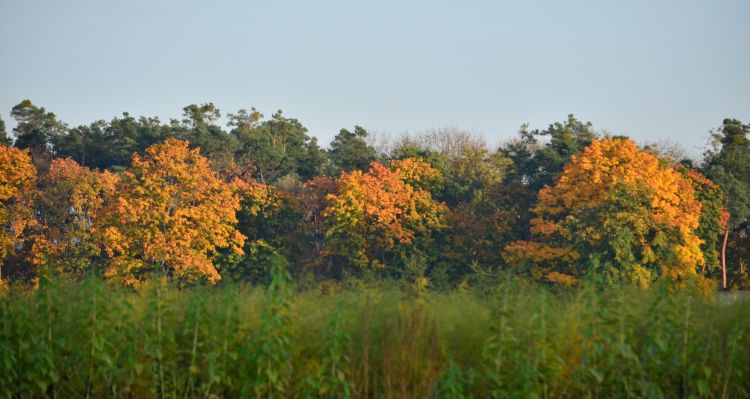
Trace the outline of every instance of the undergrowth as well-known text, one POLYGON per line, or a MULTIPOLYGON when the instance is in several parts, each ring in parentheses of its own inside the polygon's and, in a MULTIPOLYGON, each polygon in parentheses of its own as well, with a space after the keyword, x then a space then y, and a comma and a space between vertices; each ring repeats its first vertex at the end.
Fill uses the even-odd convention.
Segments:
POLYGON ((273 267, 273 280, 267 289, 238 286, 179 288, 156 280, 135 290, 109 286, 94 277, 82 283, 45 281, 35 290, 10 287, 3 292, 0 307, 0 397, 131 397, 400 398, 528 398, 675 397, 738 398, 750 395, 750 301, 725 301, 686 290, 675 291, 666 286, 645 290, 628 287, 602 289, 589 286, 561 291, 511 280, 504 282, 490 294, 467 291, 413 293, 398 289, 357 286, 336 290, 294 290, 282 263, 273 267))

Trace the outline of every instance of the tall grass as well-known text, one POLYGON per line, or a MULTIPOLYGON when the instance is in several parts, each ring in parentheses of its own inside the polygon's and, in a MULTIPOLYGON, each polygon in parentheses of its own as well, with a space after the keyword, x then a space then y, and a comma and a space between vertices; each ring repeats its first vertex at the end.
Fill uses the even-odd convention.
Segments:
POLYGON ((590 286, 564 292, 511 281, 502 284, 491 297, 463 291, 409 295, 398 289, 362 287, 322 293, 314 290, 292 291, 287 273, 279 266, 268 289, 233 286, 182 289, 155 282, 134 290, 112 287, 94 278, 83 283, 48 283, 35 290, 11 288, 0 299, 0 397, 141 397, 394 398, 484 398, 675 397, 737 398, 750 396, 750 301, 727 301, 662 287, 646 291, 627 287, 602 290, 590 286))

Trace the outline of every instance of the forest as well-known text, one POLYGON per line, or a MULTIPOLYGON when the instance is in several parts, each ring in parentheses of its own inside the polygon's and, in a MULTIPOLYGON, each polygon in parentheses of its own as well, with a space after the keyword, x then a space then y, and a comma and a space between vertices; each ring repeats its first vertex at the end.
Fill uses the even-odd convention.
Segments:
POLYGON ((392 137, 370 133, 362 126, 344 127, 326 147, 298 120, 278 111, 267 117, 253 107, 224 115, 213 103, 187 105, 181 119, 123 116, 72 127, 44 108, 24 99, 9 112, 16 127, 0 126, 0 395, 6 397, 593 397, 746 397, 750 392, 750 307, 737 291, 750 289, 750 124, 731 118, 719 121, 700 160, 675 144, 638 143, 625 136, 607 133, 572 115, 541 130, 521 126, 516 136, 492 148, 482 136, 450 127, 392 137))

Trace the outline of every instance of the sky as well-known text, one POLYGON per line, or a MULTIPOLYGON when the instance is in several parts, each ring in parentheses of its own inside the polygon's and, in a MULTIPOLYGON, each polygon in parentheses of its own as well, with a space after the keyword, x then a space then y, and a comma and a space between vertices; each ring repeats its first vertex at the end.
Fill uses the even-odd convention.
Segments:
POLYGON ((540 129, 571 114, 613 134, 626 134, 640 141, 682 143, 690 153, 701 154, 709 133, 727 116, 750 122, 750 0, 550 1, 262 1, 22 1, 0 0, 0 115, 11 128, 10 108, 27 97, 73 126, 118 116, 125 110, 132 115, 158 116, 165 121, 180 115, 186 104, 212 102, 225 113, 255 106, 269 118, 277 108, 298 119, 326 145, 340 129, 360 125, 376 133, 393 135, 443 127, 458 127, 484 136, 492 144, 514 137, 522 123, 540 129))

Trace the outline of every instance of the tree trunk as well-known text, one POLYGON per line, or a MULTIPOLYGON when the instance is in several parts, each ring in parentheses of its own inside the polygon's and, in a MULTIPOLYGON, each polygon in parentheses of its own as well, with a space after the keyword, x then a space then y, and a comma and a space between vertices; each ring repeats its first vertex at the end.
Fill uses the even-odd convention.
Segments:
POLYGON ((724 237, 722 245, 721 259, 722 269, 722 287, 725 291, 727 289, 727 285, 726 262, 726 249, 728 240, 729 230, 729 223, 727 222, 726 224, 724 237))

